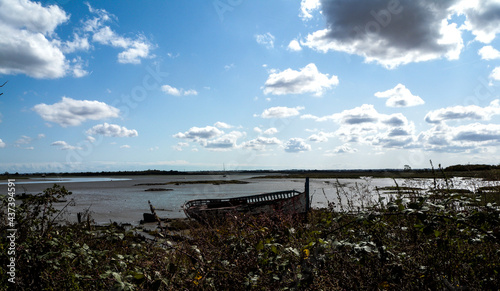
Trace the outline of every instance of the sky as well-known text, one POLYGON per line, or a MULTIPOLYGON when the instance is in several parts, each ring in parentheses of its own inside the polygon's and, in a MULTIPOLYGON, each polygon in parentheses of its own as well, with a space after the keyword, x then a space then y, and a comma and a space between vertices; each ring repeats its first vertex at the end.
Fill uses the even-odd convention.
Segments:
POLYGON ((457 164, 499 164, 500 132, 500 1, 496 0, 301 0, 251 1, 247 0, 137 1, 54 1, 0 0, 0 91, 0 171, 27 173, 138 170, 154 169, 165 170, 342 169, 430 168, 430 162, 447 166, 457 164))

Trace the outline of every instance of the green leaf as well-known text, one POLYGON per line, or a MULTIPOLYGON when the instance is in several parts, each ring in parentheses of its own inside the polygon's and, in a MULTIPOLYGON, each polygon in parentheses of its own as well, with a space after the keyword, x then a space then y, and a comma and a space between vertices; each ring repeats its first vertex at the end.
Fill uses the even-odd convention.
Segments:
POLYGON ((260 251, 261 250, 264 248, 264 244, 263 241, 258 241, 260 242, 256 245, 255 249, 256 247, 256 250, 260 251))

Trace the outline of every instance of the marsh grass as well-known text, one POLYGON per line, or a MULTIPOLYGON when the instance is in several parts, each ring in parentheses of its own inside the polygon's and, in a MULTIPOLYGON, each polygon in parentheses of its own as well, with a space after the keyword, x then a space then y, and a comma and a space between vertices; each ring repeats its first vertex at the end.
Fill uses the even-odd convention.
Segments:
MULTIPOLYGON (((53 199, 69 195, 66 189, 56 186, 25 202, 17 208, 16 282, 14 286, 8 285, 6 273, 1 272, 0 290, 9 287, 20 290, 226 290, 237 288, 269 290, 456 290, 463 288, 474 290, 497 290, 500 285, 500 211, 497 206, 499 191, 497 186, 474 185, 475 180, 466 181, 467 187, 458 187, 459 181, 441 177, 429 182, 409 180, 400 185, 395 181, 395 188, 377 189, 371 186, 370 178, 365 178, 365 182, 348 186, 337 181, 326 186, 334 190, 334 198, 319 188, 316 195, 324 194, 328 208, 311 210, 306 219, 279 213, 272 215, 250 216, 232 214, 215 221, 207 221, 203 224, 187 221, 175 221, 154 232, 157 237, 152 240, 143 238, 136 230, 126 230, 115 223, 99 228, 87 222, 59 224, 54 223, 54 217, 59 214, 52 206, 53 199)), ((8 242, 4 234, 1 239, 1 264, 7 265, 6 249, 8 242)), ((3 219, 0 225, 3 234, 7 227, 3 219)))

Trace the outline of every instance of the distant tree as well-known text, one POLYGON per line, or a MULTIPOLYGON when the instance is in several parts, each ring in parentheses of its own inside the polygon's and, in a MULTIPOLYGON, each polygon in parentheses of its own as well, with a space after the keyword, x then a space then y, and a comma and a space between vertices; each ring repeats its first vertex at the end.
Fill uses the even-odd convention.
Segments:
POLYGON ((408 165, 404 165, 404 171, 411 171, 411 167, 408 165))

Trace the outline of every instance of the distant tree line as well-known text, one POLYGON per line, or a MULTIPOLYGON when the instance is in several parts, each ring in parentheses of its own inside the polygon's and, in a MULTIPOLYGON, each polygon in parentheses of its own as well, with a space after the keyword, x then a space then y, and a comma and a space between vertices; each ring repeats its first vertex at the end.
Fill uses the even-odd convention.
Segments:
POLYGON ((483 171, 494 170, 498 170, 500 169, 500 165, 496 165, 474 164, 461 165, 459 164, 460 165, 455 165, 447 167, 444 169, 446 172, 450 172, 455 171, 455 172, 466 171, 483 171))

